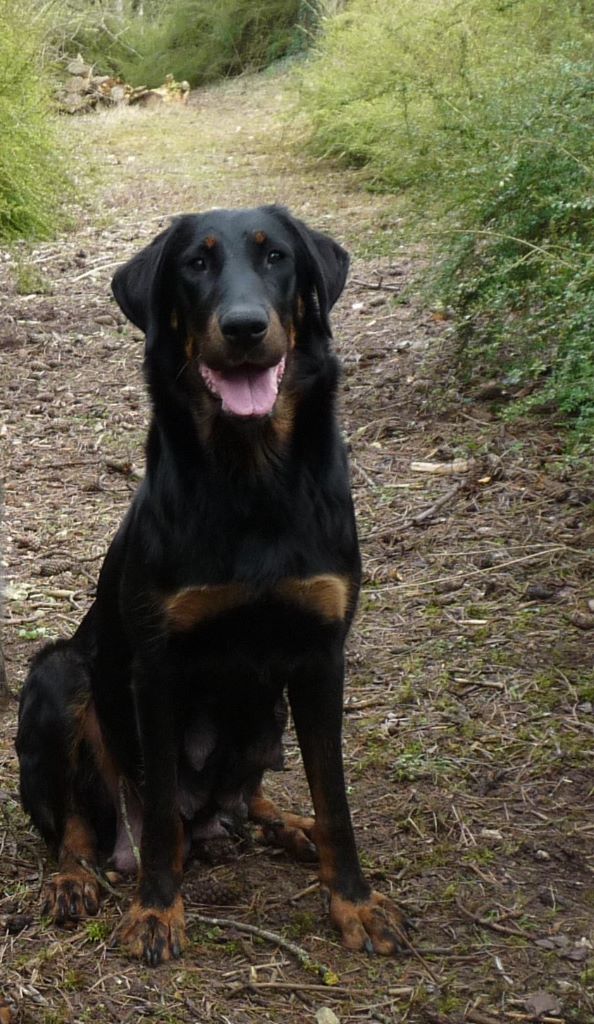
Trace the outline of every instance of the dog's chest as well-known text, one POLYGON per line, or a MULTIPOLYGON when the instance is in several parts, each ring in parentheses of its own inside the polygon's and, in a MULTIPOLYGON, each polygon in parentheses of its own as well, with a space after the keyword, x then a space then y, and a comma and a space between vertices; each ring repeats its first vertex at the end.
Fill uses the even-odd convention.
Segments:
POLYGON ((167 627, 173 633, 188 632, 231 613, 246 611, 252 616, 260 610, 264 616, 273 610, 280 613, 285 612, 294 616, 302 613, 323 623, 340 623, 346 619, 353 597, 350 582, 346 576, 325 573, 303 578, 295 577, 286 577, 267 587, 258 587, 248 582, 232 582, 223 584, 188 586, 164 596, 162 600, 163 613, 167 627))

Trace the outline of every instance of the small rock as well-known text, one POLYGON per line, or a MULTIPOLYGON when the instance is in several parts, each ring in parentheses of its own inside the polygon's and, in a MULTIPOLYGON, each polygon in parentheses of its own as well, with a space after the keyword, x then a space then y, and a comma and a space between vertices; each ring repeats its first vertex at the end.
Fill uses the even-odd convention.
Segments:
POLYGON ((339 1020, 331 1008, 323 1007, 316 1012, 315 1020, 317 1024, 339 1024, 339 1020))
POLYGON ((540 1017, 546 1014, 559 1015, 562 1013, 562 1008, 558 999, 553 995, 544 991, 538 991, 527 995, 524 999, 525 1009, 530 1013, 536 1017, 540 1017))
POLYGON ((528 586, 523 597, 527 600, 535 600, 540 601, 549 600, 554 597, 556 592, 553 587, 538 582, 528 586))
POLYGON ((80 54, 79 54, 76 59, 68 64, 67 69, 68 73, 76 76, 89 75, 92 69, 88 64, 87 65, 80 54))
POLYGON ((30 927, 33 922, 33 917, 29 914, 16 914, 9 914, 6 919, 6 929, 9 934, 14 935, 18 934, 27 928, 30 927))
POLYGON ((109 97, 112 103, 116 105, 120 105, 126 102, 127 97, 126 86, 118 84, 111 88, 109 97))
POLYGON ((496 381, 489 381, 476 390, 472 397, 474 401, 480 402, 485 401, 489 401, 508 397, 508 393, 502 384, 496 381))
POLYGON ((66 81, 66 92, 75 94, 84 92, 87 85, 86 79, 81 76, 77 75, 66 81))
POLYGON ((594 615, 577 612, 569 616, 569 621, 578 628, 584 631, 594 630, 594 615))
POLYGON ((482 837, 497 840, 502 840, 503 836, 500 830, 498 829, 482 828, 480 834, 482 837))
POLYGON ((541 849, 537 849, 534 854, 534 859, 541 862, 550 862, 551 858, 550 854, 545 850, 541 849))
POLYGON ((582 962, 589 958, 589 951, 587 947, 579 945, 561 954, 563 958, 575 962, 582 962))

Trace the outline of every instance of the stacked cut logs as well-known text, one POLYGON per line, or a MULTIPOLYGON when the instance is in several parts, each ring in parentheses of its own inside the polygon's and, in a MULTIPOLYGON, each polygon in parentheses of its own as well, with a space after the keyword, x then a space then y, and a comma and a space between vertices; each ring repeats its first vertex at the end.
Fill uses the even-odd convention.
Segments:
POLYGON ((93 68, 79 56, 67 65, 67 78, 58 90, 57 97, 59 107, 61 111, 74 114, 88 112, 100 107, 114 107, 133 104, 150 105, 160 105, 164 103, 187 103, 190 90, 188 82, 176 82, 172 75, 167 75, 162 86, 153 89, 131 86, 118 77, 96 75, 93 68))

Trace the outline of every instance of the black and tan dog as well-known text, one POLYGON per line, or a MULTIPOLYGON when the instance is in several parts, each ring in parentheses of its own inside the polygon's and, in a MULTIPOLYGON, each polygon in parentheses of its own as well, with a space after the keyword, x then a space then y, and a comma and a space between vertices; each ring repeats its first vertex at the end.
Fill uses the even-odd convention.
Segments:
POLYGON ((104 561, 95 602, 71 640, 50 645, 34 660, 22 695, 17 743, 23 805, 60 861, 46 895, 46 912, 63 925, 98 911, 99 889, 93 868, 107 856, 121 872, 135 870, 132 837, 141 850, 137 894, 118 931, 123 946, 153 964, 180 955, 184 944, 184 915, 180 889, 184 861, 194 847, 248 817, 261 825, 269 839, 303 857, 319 856, 321 882, 330 895, 330 915, 348 947, 390 954, 399 947, 405 925, 399 910, 369 887, 360 870, 345 791, 341 753, 344 647, 359 588, 360 564, 346 456, 335 418, 338 365, 330 344, 329 311, 344 287, 349 257, 330 237, 307 228, 281 207, 182 216, 115 274, 112 288, 123 311, 146 335, 145 371, 154 411, 147 441, 147 474, 104 561), (263 771, 279 765, 287 692, 315 808, 315 820, 281 813, 261 790, 263 771))

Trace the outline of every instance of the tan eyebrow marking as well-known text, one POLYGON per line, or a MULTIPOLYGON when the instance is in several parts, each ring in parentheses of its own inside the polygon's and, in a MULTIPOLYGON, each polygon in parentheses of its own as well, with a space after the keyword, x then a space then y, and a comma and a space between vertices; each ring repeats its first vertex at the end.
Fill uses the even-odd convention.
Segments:
POLYGON ((267 238, 267 234, 263 230, 259 230, 254 233, 254 238, 256 243, 260 245, 266 242, 267 238))
POLYGON ((217 242, 216 237, 210 235, 205 238, 204 243, 205 247, 210 250, 216 246, 217 242))

